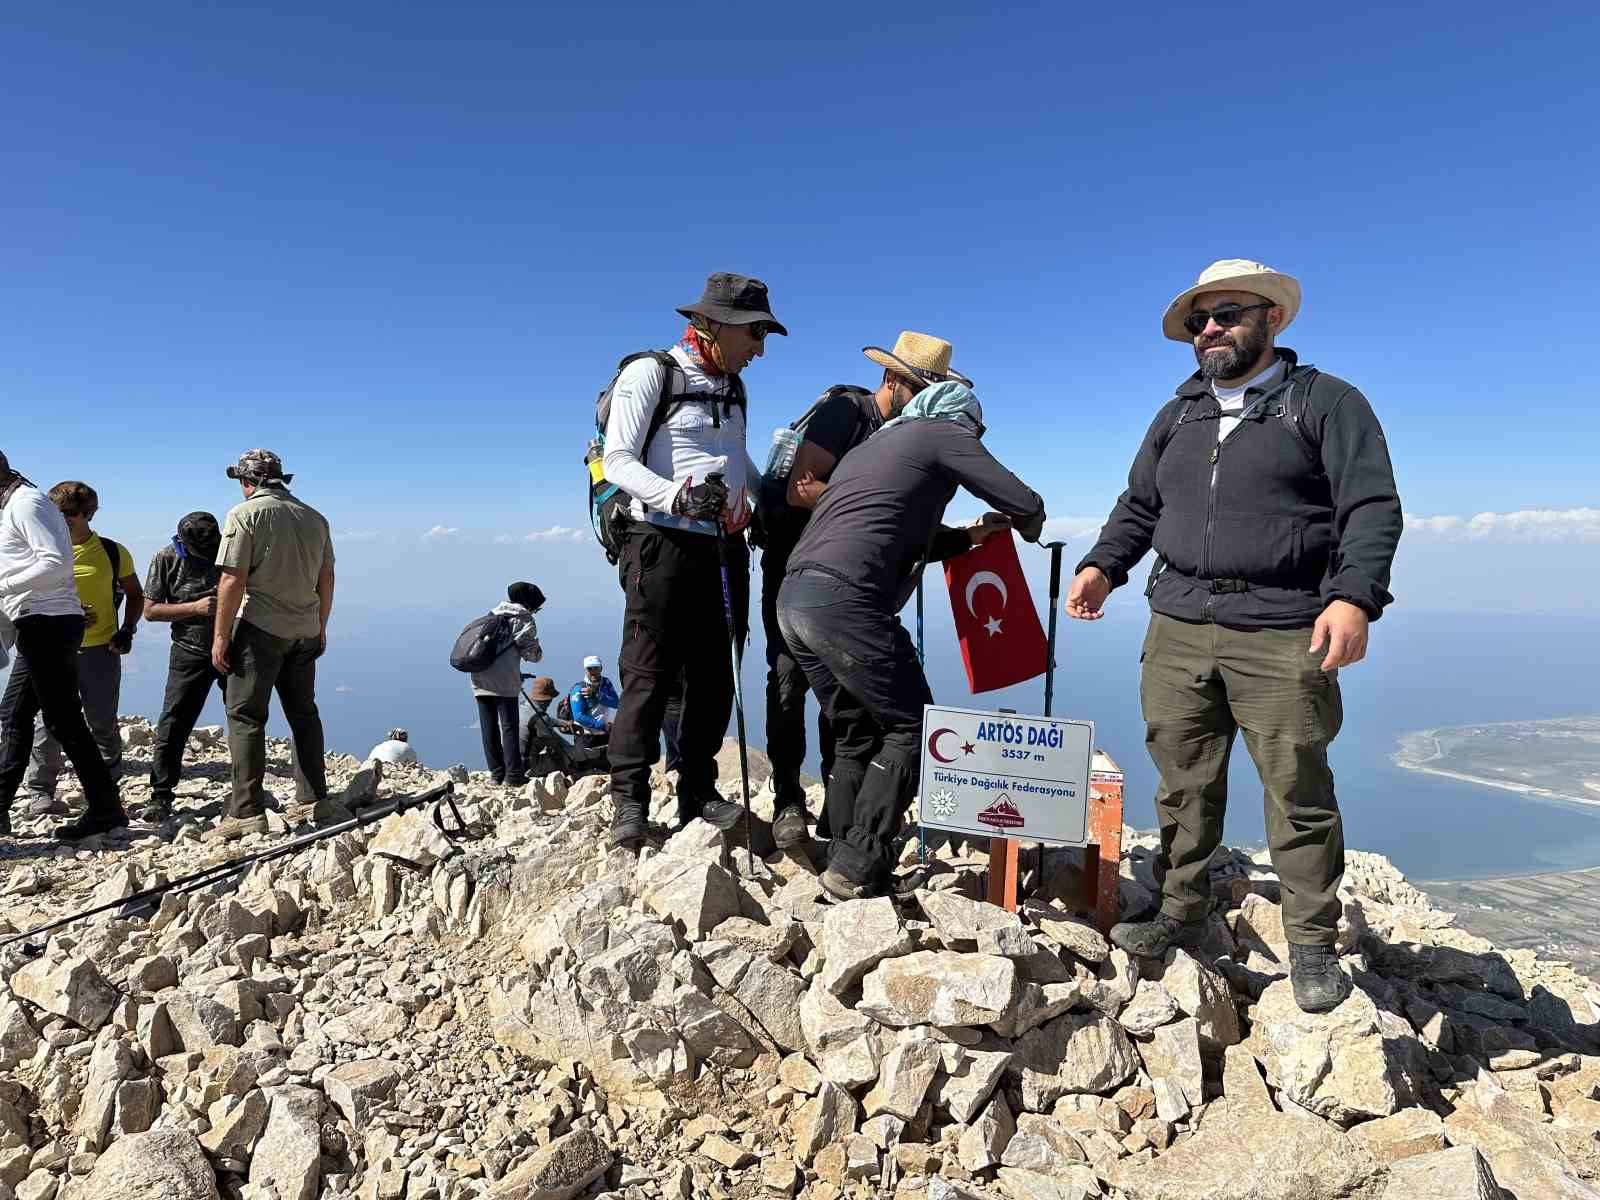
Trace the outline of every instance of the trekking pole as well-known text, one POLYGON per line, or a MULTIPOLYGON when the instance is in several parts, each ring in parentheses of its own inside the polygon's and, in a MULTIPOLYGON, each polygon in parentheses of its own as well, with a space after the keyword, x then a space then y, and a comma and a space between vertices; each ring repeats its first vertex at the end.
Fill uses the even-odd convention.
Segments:
MULTIPOLYGON (((742 650, 737 633, 733 610, 724 524, 720 517, 715 519, 717 548, 726 625, 728 630, 733 665, 735 702, 747 855, 747 873, 753 877, 753 841, 751 829, 751 807, 745 718, 742 697, 742 650)), ((720 473, 707 474, 707 482, 721 485, 724 479, 720 473)))
MULTIPOLYGON (((1051 553, 1047 641, 1047 666, 1046 670, 1043 715, 1047 717, 1052 715, 1054 690, 1055 656, 1062 562, 1065 541, 1055 541, 1045 544, 1051 553)), ((1038 853, 1036 888, 1043 886, 1045 867, 1045 845, 1040 843, 1038 853)))
MULTIPOLYGON (((919 572, 916 591, 916 652, 919 665, 925 665, 924 646, 924 603, 923 576, 919 572)), ((922 806, 920 798, 921 785, 919 776, 919 813, 918 838, 919 868, 926 869, 926 838, 925 827, 921 820, 922 806)))
POLYGON ((167 892, 191 892, 244 872, 257 864, 288 856, 308 846, 398 813, 439 801, 447 803, 455 822, 455 829, 447 829, 437 810, 433 821, 446 835, 466 833, 466 827, 453 800, 454 783, 448 781, 413 797, 400 797, 388 803, 363 809, 348 821, 337 823, 254 853, 220 863, 127 896, 58 919, 0 940, 0 949, 23 940, 52 932, 93 916, 113 910, 140 906, 141 902, 153 900, 167 892))
POLYGON ((916 591, 916 651, 919 665, 924 664, 924 605, 923 576, 919 573, 916 591))

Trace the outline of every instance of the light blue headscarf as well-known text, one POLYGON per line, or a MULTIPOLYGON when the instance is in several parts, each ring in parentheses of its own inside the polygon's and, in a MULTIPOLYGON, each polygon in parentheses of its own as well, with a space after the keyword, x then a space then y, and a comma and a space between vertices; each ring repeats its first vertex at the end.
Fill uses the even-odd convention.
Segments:
POLYGON ((880 434, 900 424, 914 420, 933 419, 965 422, 980 435, 984 432, 983 415, 981 405, 974 393, 966 384, 952 380, 930 386, 918 393, 898 416, 887 422, 878 430, 880 434))

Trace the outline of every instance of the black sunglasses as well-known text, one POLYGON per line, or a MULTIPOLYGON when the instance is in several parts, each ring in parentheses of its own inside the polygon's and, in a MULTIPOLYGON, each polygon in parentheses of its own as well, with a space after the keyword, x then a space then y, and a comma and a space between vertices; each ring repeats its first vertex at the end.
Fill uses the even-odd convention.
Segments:
POLYGON ((766 337, 773 331, 774 327, 770 322, 758 321, 746 326, 751 336, 757 340, 762 340, 766 337))
POLYGON ((1233 328, 1240 324, 1245 313, 1255 310, 1273 307, 1272 302, 1263 302, 1245 306, 1235 304, 1225 304, 1213 310, 1198 309, 1191 312, 1183 321, 1184 328, 1193 335, 1198 336, 1203 332, 1209 322, 1214 320, 1219 327, 1226 329, 1233 328))

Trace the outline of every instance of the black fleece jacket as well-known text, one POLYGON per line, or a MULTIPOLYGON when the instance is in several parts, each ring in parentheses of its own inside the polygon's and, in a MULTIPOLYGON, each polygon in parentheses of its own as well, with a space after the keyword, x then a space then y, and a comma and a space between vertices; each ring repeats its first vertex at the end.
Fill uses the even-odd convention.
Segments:
POLYGON ((1178 619, 1246 629, 1309 626, 1332 600, 1348 600, 1376 620, 1393 598, 1387 588, 1403 519, 1384 434, 1367 400, 1354 386, 1332 375, 1316 372, 1308 388, 1293 350, 1278 348, 1302 399, 1285 406, 1285 392, 1251 390, 1246 399, 1246 417, 1219 445, 1217 435, 1220 406, 1197 371, 1155 417, 1138 451, 1124 490, 1094 546, 1077 567, 1096 566, 1118 587, 1152 545, 1159 555, 1147 592, 1153 610, 1178 619), (1280 413, 1303 408, 1302 438, 1280 413))

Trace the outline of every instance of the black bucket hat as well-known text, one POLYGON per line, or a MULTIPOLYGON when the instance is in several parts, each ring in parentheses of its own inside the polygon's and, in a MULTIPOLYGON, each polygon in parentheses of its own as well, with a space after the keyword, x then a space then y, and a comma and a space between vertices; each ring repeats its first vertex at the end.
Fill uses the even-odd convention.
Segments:
POLYGON ((218 521, 212 513, 197 510, 186 515, 178 522, 177 535, 185 548, 208 561, 214 560, 220 546, 221 535, 218 521))
POLYGON ((508 600, 513 603, 519 604, 533 612, 537 612, 545 602, 545 597, 541 590, 536 585, 526 582, 517 582, 508 586, 507 590, 508 600))
POLYGON ((686 317, 698 315, 726 324, 743 325, 765 322, 769 323, 773 332, 787 336, 787 329, 771 312, 767 287, 761 280, 737 274, 717 272, 709 275, 702 297, 695 303, 678 308, 677 312, 686 317))

